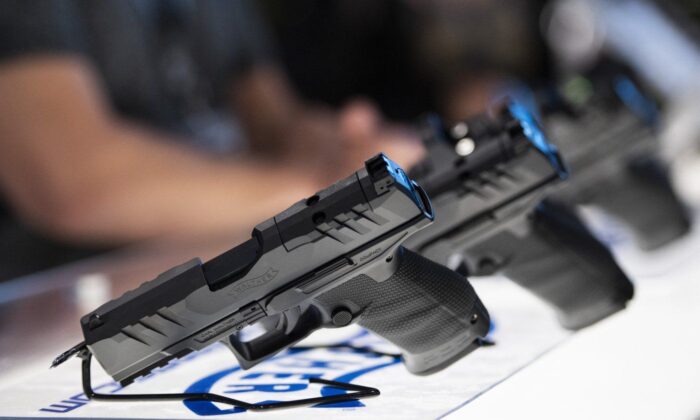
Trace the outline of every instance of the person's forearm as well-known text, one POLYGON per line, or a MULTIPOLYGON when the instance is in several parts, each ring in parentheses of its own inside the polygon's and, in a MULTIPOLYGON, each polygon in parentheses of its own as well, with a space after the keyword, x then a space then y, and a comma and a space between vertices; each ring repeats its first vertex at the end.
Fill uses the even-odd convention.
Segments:
POLYGON ((80 58, 67 56, 37 57, 0 65, 0 188, 18 215, 31 224, 62 239, 108 243, 121 243, 170 234, 191 234, 240 228, 248 230, 257 223, 330 182, 349 175, 373 154, 383 150, 405 165, 412 162, 420 149, 417 143, 406 142, 405 136, 381 129, 372 112, 348 112, 341 119, 327 111, 305 112, 306 118, 300 118, 292 94, 275 73, 258 73, 240 85, 240 98, 246 98, 247 107, 240 107, 241 115, 251 117, 258 130, 252 137, 266 145, 268 158, 275 161, 274 166, 250 160, 226 161, 185 149, 156 131, 133 127, 108 108, 94 69, 80 58))
POLYGON ((212 158, 169 144, 151 132, 122 127, 101 134, 111 139, 101 143, 99 150, 83 153, 80 159, 64 158, 62 167, 34 166, 34 170, 43 171, 32 176, 36 181, 34 187, 19 183, 23 190, 12 201, 19 206, 18 210, 30 223, 47 232, 63 239, 96 243, 121 243, 166 235, 189 235, 236 229, 252 229, 253 225, 314 191, 315 185, 302 175, 295 175, 291 170, 243 161, 225 161, 212 158))
POLYGON ((225 161, 207 157, 164 143, 148 132, 122 128, 114 134, 116 138, 111 148, 105 151, 103 163, 89 169, 96 179, 81 183, 73 198, 67 196, 60 215, 49 228, 56 229, 59 235, 79 240, 123 242, 165 235, 197 234, 238 229, 250 230, 257 223, 290 205, 295 201, 313 193, 316 187, 306 177, 291 170, 243 160, 225 161))
POLYGON ((110 243, 120 243, 169 234, 184 234, 236 228, 250 229, 252 225, 314 190, 310 177, 280 167, 272 168, 248 162, 225 162, 179 147, 155 132, 131 127, 108 109, 89 65, 71 57, 48 58, 20 60, 0 67, 0 164, 0 187, 4 195, 19 216, 29 223, 62 239, 110 243))

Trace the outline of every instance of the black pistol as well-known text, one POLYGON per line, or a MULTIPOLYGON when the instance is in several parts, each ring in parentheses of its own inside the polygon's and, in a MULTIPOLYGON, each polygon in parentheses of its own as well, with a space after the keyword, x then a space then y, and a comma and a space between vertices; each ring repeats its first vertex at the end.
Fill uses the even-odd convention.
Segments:
POLYGON ((469 276, 481 276, 499 272, 530 291, 554 307, 563 326, 570 329, 583 328, 623 308, 633 295, 633 287, 607 248, 592 235, 570 207, 546 197, 567 177, 567 171, 555 147, 548 142, 539 126, 529 112, 517 102, 510 101, 493 115, 479 115, 448 128, 435 116, 429 117, 424 136, 428 157, 411 170, 410 175, 420 183, 431 197, 436 217, 434 224, 410 237, 405 245, 423 255, 469 276))
POLYGON ((75 353, 91 353, 111 377, 125 385, 176 358, 220 341, 231 350, 243 368, 249 368, 298 342, 317 329, 343 327, 355 321, 401 348, 405 367, 414 374, 425 375, 445 368, 476 348, 489 329, 489 315, 465 277, 401 246, 410 235, 432 223, 434 215, 428 196, 403 170, 381 153, 367 161, 364 168, 256 226, 250 239, 207 262, 195 259, 164 272, 156 278, 98 308, 81 319, 85 342, 57 358, 56 365, 75 353), (243 328, 255 324, 262 325, 266 331, 260 336, 247 340, 240 333, 243 328))
POLYGON ((556 141, 560 151, 570 170, 570 180, 551 196, 570 205, 592 205, 611 215, 630 228, 636 243, 642 250, 655 250, 686 234, 691 226, 689 215, 670 182, 665 165, 659 157, 660 146, 656 131, 658 112, 655 102, 642 90, 641 85, 622 67, 611 62, 603 62, 587 73, 570 76, 559 86, 537 92, 537 100, 543 112, 543 125, 556 141))

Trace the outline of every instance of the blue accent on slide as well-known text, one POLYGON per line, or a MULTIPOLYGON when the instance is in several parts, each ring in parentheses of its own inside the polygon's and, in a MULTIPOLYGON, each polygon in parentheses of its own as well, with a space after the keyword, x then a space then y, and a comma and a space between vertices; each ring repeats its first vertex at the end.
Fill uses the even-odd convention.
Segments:
POLYGON ((510 101, 507 108, 514 117, 519 120, 521 126, 524 134, 536 148, 542 152, 548 159, 559 175, 560 179, 564 179, 568 177, 568 173, 558 153, 556 146, 548 142, 542 130, 532 114, 526 107, 515 101, 510 101))
POLYGON ((638 87, 632 80, 625 76, 617 76, 614 82, 614 89, 617 95, 628 108, 639 117, 652 126, 656 125, 658 118, 658 110, 654 102, 643 94, 638 87))

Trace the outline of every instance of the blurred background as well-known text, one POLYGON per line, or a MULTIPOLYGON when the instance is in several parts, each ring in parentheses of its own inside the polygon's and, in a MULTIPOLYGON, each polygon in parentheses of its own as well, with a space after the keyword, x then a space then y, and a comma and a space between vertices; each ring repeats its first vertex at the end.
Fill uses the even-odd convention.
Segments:
MULTIPOLYGON (((700 72, 695 21, 700 15, 700 2, 687 0, 673 2, 582 0, 437 0, 233 1, 159 1, 6 0, 0 3, 0 234, 4 250, 0 256, 0 279, 6 280, 144 241, 173 241, 249 232, 254 224, 358 168, 366 158, 382 150, 405 167, 417 161, 423 152, 415 122, 428 112, 438 112, 451 123, 488 108, 494 99, 518 86, 540 87, 571 82, 569 76, 612 67, 626 69, 664 112, 659 131, 675 133, 665 148, 679 188, 691 201, 697 194, 694 178, 698 123, 696 97, 700 72)), ((581 95, 581 85, 573 84, 573 96, 581 95)))
MULTIPOLYGON (((554 144, 585 144, 592 135, 613 139, 628 122, 644 136, 659 164, 653 177, 676 205, 673 215, 657 196, 630 203, 623 187, 614 192, 608 211, 625 207, 638 224, 631 229, 583 208, 584 215, 639 288, 627 315, 573 337, 573 344, 545 362, 546 376, 534 369, 508 381, 482 399, 489 408, 517 410, 526 405, 539 414, 537 392, 572 414, 601 410, 610 415, 636 406, 636 412, 652 417, 660 410, 699 413, 693 392, 700 380, 695 365, 700 335, 678 319, 697 317, 697 231, 671 246, 665 238, 653 244, 633 243, 629 231, 657 231, 647 214, 680 227, 670 233, 679 238, 689 232, 700 202, 700 0, 217 0, 0 0, 0 355, 3 373, 34 361, 43 374, 50 356, 80 341, 78 317, 170 267, 198 255, 205 259, 247 239, 254 225, 362 167, 364 161, 380 151, 408 169, 424 156, 419 122, 429 113, 438 113, 450 126, 469 116, 489 110, 505 96, 517 98, 539 117, 554 144), (644 412, 660 394, 665 399, 655 411, 644 412), (589 396, 609 402, 589 404, 589 396)), ((501 330, 530 343, 538 341, 516 324, 501 330)), ((497 311, 523 299, 489 301, 497 311)), ((605 160, 605 150, 590 158, 605 160)))

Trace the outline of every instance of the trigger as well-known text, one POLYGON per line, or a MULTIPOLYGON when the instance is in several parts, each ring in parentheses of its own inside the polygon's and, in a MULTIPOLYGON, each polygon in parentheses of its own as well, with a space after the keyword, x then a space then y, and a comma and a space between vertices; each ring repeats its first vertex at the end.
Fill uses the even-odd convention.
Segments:
POLYGON ((286 311, 282 314, 282 318, 284 318, 284 328, 285 334, 291 334, 300 318, 302 313, 300 308, 298 306, 286 311))
POLYGON ((279 330, 283 328, 286 322, 284 318, 281 314, 275 314, 277 315, 268 316, 257 322, 262 328, 263 330, 268 331, 279 330))

